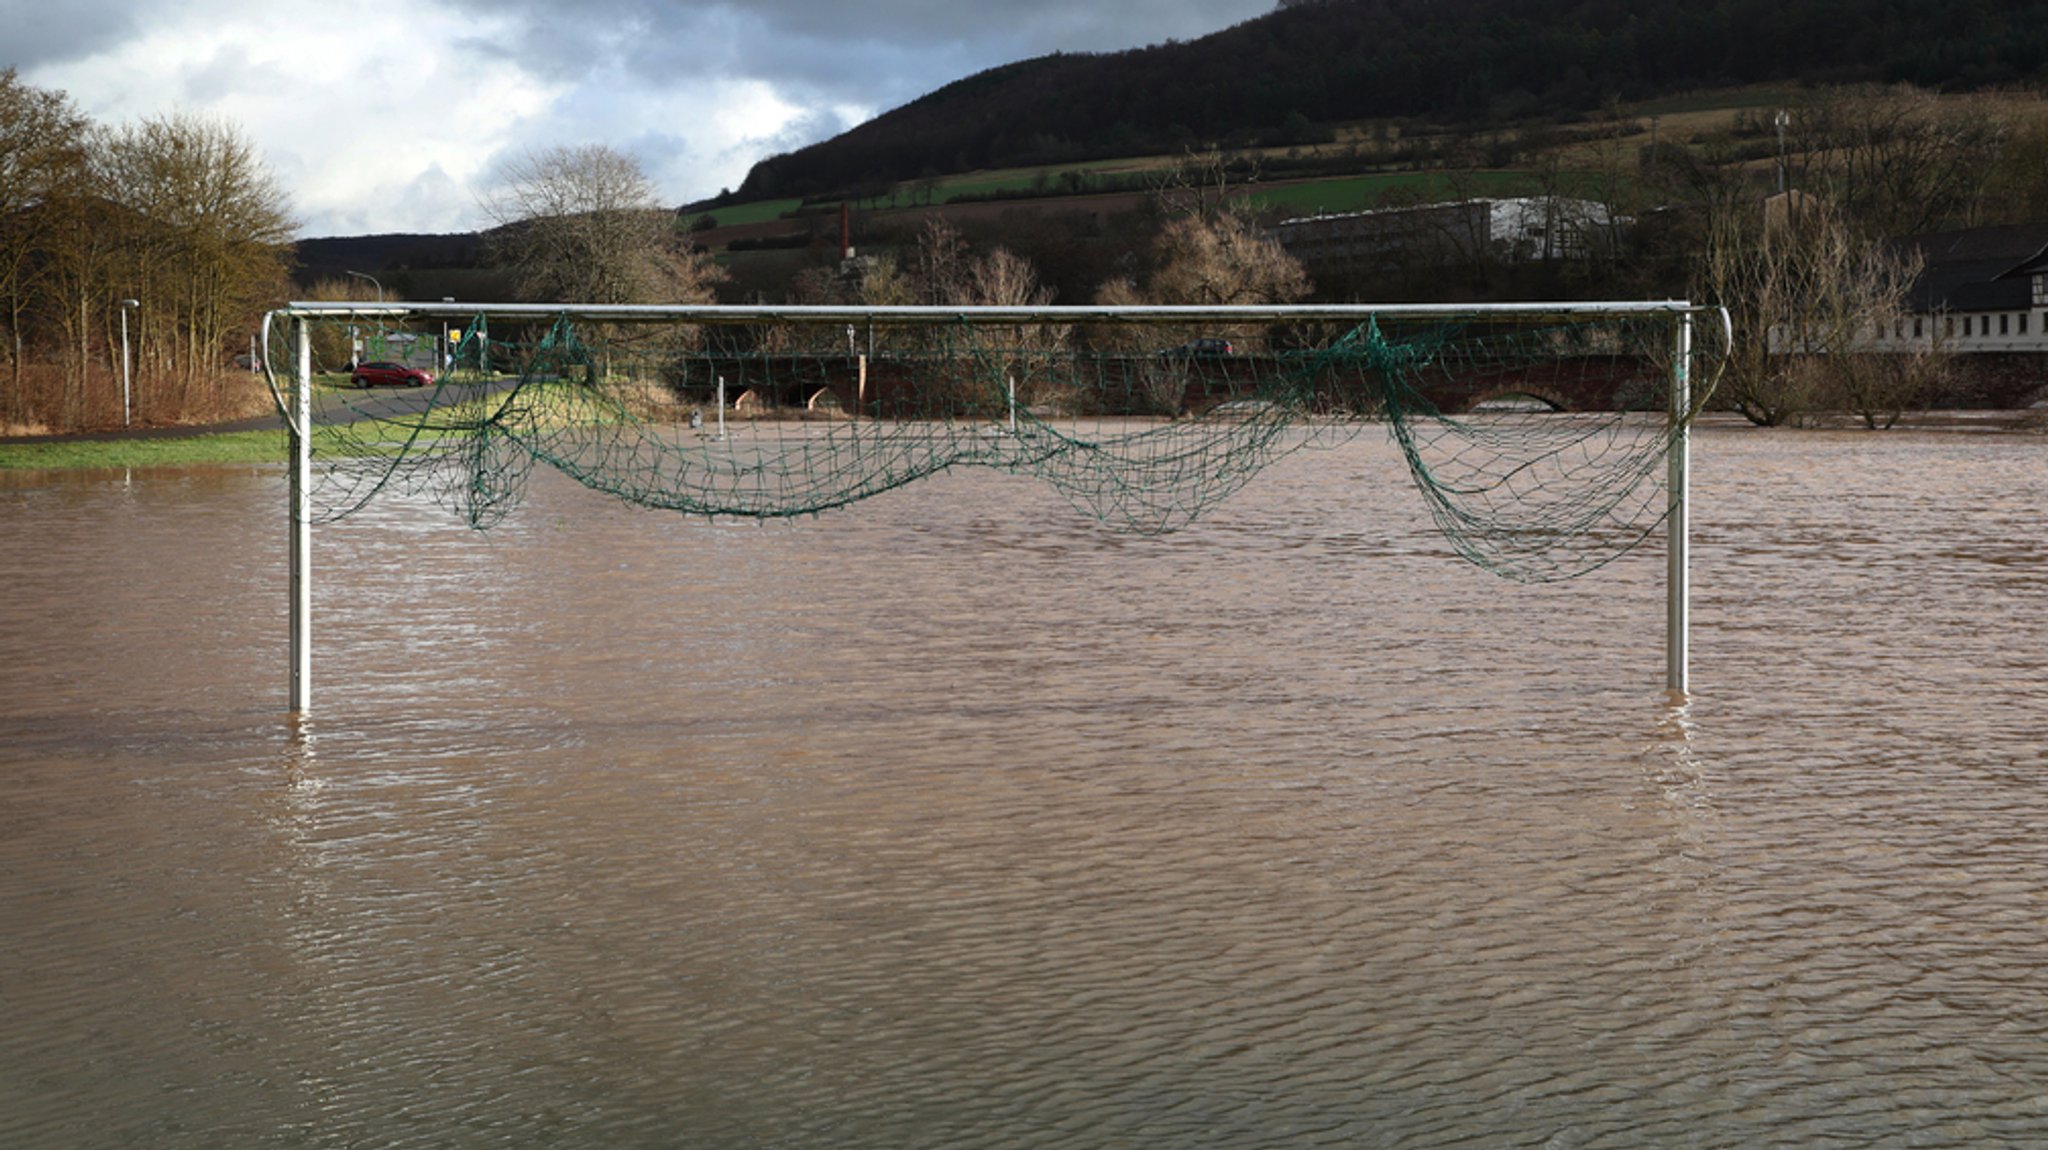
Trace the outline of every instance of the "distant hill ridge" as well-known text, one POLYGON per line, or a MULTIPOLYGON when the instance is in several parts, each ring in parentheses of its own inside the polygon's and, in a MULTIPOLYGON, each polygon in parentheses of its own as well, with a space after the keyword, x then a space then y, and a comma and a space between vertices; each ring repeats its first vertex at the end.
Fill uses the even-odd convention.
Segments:
POLYGON ((2048 2, 1969 0, 1284 0, 1275 11, 1200 39, 1106 54, 1058 54, 1009 64, 960 80, 827 141, 760 161, 732 198, 747 200, 832 193, 953 172, 1168 152, 1202 142, 1286 144, 1336 123, 1387 117, 1416 117, 1468 124, 1588 111, 1610 100, 1634 101, 1702 89, 1771 82, 1903 82, 1949 90, 2038 83, 2048 76, 2048 2))

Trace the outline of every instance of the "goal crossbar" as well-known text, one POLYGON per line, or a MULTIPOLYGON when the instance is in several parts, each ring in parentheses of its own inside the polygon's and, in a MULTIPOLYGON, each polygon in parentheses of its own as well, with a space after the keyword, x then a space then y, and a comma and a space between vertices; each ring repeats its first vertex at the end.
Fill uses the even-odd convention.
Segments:
POLYGON ((966 322, 1084 324, 1088 323, 1219 324, 1509 318, 1534 322, 1549 318, 1710 315, 1725 324, 1725 309, 1697 305, 1685 300, 1649 301, 1434 304, 1174 305, 1055 305, 1033 306, 979 305, 625 305, 432 302, 298 301, 270 314, 276 318, 377 319, 550 319, 565 316, 596 323, 688 323, 692 324, 835 323, 924 324, 954 320, 966 322))

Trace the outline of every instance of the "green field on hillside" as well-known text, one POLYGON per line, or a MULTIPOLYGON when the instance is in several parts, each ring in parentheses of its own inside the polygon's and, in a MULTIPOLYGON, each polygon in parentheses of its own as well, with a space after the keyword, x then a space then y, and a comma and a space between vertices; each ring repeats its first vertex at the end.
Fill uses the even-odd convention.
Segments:
MULTIPOLYGON (((1515 170, 1458 169, 1374 173, 1253 186, 1253 199, 1271 210, 1292 215, 1355 211, 1408 203, 1437 202, 1484 196, 1537 195, 1545 189, 1542 180, 1531 172, 1515 170)), ((1071 170, 1112 172, 1122 176, 1145 166, 1143 160, 1124 160, 1096 169, 1067 165, 973 173, 938 181, 930 191, 929 202, 941 205, 965 197, 996 199, 1004 193, 1016 193, 1021 199, 1058 184, 1061 174, 1071 170)), ((720 228, 791 217, 801 205, 800 200, 784 199, 726 206, 711 213, 720 228)), ((873 197, 852 201, 854 210, 864 212, 906 209, 926 202, 926 195, 905 185, 895 197, 873 197)), ((831 211, 830 206, 814 205, 812 211, 831 211)), ((1080 194, 1099 192, 1100 188, 1084 188, 1080 194)), ((1565 191, 1576 181, 1567 176, 1565 191)))
POLYGON ((1474 170, 1385 173, 1258 187, 1252 197, 1264 206, 1283 213, 1304 215, 1364 210, 1404 203, 1438 202, 1485 196, 1535 195, 1542 190, 1538 179, 1527 172, 1474 170))
MULTIPOLYGON (((890 195, 862 197, 850 201, 856 211, 874 211, 907 208, 926 204, 940 205, 961 198, 992 198, 1008 193, 1023 195, 1059 187, 1062 175, 1073 170, 1091 178, 1101 175, 1120 175, 1168 164, 1167 157, 1139 157, 1080 164, 1073 163, 968 172, 934 179, 927 188, 919 181, 898 184, 890 195)), ((692 223, 708 213, 719 227, 741 226, 791 217, 806 206, 800 199, 786 198, 728 205, 688 216, 692 223)), ((812 210, 832 211, 837 204, 825 203, 811 205, 812 210)), ((1089 186, 1082 194, 1100 190, 1089 186)))
POLYGON ((709 211, 691 213, 685 223, 693 226, 706 215, 711 216, 719 227, 739 226, 776 220, 796 210, 802 203, 800 199, 787 198, 725 205, 709 211))
MULTIPOLYGON (((1500 169, 1436 170, 1358 174, 1259 186, 1253 194, 1259 202, 1284 215, 1355 211, 1403 203, 1434 202, 1478 196, 1535 195, 1544 192, 1544 183, 1531 171, 1500 169)), ((1121 183, 1132 174, 1171 168, 1178 157, 1159 155, 966 172, 896 185, 889 194, 851 200, 855 211, 874 212, 1016 195, 1021 199, 1056 198, 1072 172, 1085 177, 1078 195, 1125 189, 1099 187, 1102 182, 1121 183)), ((1624 117, 1661 118, 1668 130, 1690 132, 1724 124, 1740 110, 1783 104, 1791 93, 1782 87, 1756 86, 1670 98, 1621 110, 1624 117)), ((800 200, 786 198, 730 205, 709 212, 722 228, 789 218, 804 206, 800 200)), ((1569 169, 1586 167, 1590 158, 1568 147, 1550 154, 1550 161, 1569 169)), ((1565 194, 1590 194, 1591 174, 1566 175, 1565 194)), ((829 213, 837 205, 820 203, 809 210, 829 213)))

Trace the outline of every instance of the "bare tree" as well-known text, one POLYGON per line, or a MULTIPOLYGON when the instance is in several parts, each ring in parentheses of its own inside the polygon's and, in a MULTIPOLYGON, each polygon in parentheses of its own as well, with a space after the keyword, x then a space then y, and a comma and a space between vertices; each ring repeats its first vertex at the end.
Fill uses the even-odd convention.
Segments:
POLYGON ((4 305, 5 338, 11 379, 0 406, 0 423, 19 423, 27 419, 23 373, 27 317, 38 296, 38 280, 47 263, 38 256, 48 249, 57 201, 80 194, 87 168, 86 140, 89 122, 74 109, 65 93, 40 89, 20 82, 13 68, 0 71, 0 305, 4 305))
POLYGON ((1814 406, 1809 381, 1786 371, 1787 360, 1776 352, 1773 341, 1795 312, 1797 287, 1786 243, 1774 244, 1760 204, 1735 201, 1715 205, 1710 216, 1707 240, 1696 274, 1697 296, 1728 309, 1733 329, 1728 358, 1713 398, 1758 426, 1778 426, 1802 419, 1814 406))
POLYGON ((964 303, 969 292, 972 275, 968 244, 958 229, 939 216, 931 215, 926 218, 919 234, 915 274, 917 295, 923 303, 934 305, 964 303))
POLYGON ((1994 220, 2022 221, 2048 218, 2048 104, 2037 97, 2029 102, 2018 102, 2015 106, 2015 128, 1999 152, 1986 181, 1987 215, 1994 220))
POLYGON ((1817 392, 1829 406, 1854 413, 1869 430, 1891 428, 1907 410, 1922 406, 1947 372, 1950 355, 1943 326, 1938 324, 1923 340, 1908 336, 1907 294, 1924 265, 1919 251, 1879 242, 1862 242, 1838 222, 1821 219, 1804 241, 1808 248, 1802 307, 1793 323, 1799 343, 1787 349, 1799 358, 1795 368, 1818 376, 1817 392))
POLYGON ((1904 410, 1921 402, 1941 373, 1943 350, 1938 334, 1922 346, 1904 337, 1907 292, 1920 269, 1918 256, 1859 236, 1829 202, 1813 197, 1796 197, 1776 216, 1766 214, 1757 202, 1729 201, 1715 210, 1695 278, 1699 296, 1729 309, 1736 336, 1715 398, 1754 423, 1766 426, 1803 422, 1823 410, 1853 410, 1872 428, 1890 426, 1904 410))
POLYGON ((1245 210, 1224 210, 1206 216, 1189 214, 1169 221, 1154 244, 1160 267, 1148 283, 1148 294, 1155 302, 1223 305, 1294 302, 1306 297, 1313 288, 1302 266, 1276 239, 1258 227, 1245 210))
MULTIPOLYGON (((1052 301, 1053 289, 1040 283, 1033 263, 1001 246, 978 255, 955 227, 937 216, 927 218, 919 236, 913 282, 902 285, 915 297, 930 305, 993 306, 1042 306, 1052 301)), ((1014 325, 1000 335, 983 328, 971 344, 961 347, 947 343, 948 357, 961 373, 948 386, 954 401, 973 409, 1007 403, 1011 387, 1027 401, 1048 383, 1050 369, 1070 336, 1066 325, 1014 325)), ((927 332, 923 336, 950 342, 955 333, 927 332)))
POLYGON ((1171 165, 1159 170, 1150 190, 1153 209, 1160 217, 1207 216, 1241 205, 1246 185, 1257 182, 1258 172, 1255 161, 1217 150, 1198 152, 1187 150, 1171 165))
MULTIPOLYGON (((1149 344, 1158 342, 1158 333, 1140 325, 1118 323, 1083 326, 1081 337, 1086 346, 1117 355, 1138 355, 1149 344)), ((1104 307, 1120 308, 1145 305, 1148 301, 1134 278, 1130 276, 1118 276, 1098 285, 1091 302, 1104 307)))
POLYGON ((602 144, 573 147, 557 146, 526 153, 507 164, 481 205, 498 229, 494 238, 498 259, 512 271, 521 295, 534 300, 610 304, 652 302, 706 303, 722 273, 678 231, 674 215, 657 202, 653 187, 634 158, 602 144))
MULTIPOLYGON (((1071 325, 1038 323, 1012 326, 995 368, 1020 402, 1028 404, 1055 398, 1061 382, 1055 377, 1071 335, 1071 325)), ((966 302, 987 306, 1039 307, 1053 302, 1054 290, 1040 283, 1032 262, 1000 246, 968 262, 966 302)))
POLYGON ((1794 185, 1832 199, 1852 226, 1870 235, 1910 235, 1976 218, 1995 155, 2018 126, 2013 101, 1997 95, 1950 96, 1902 85, 1826 89, 1805 105, 1792 109, 1789 122, 1794 185))
POLYGON ((114 215, 111 228, 121 245, 104 292, 142 299, 139 359, 172 385, 170 396, 156 395, 180 407, 213 406, 222 401, 223 363, 236 348, 230 335, 248 330, 254 315, 284 292, 291 242, 296 226, 285 194, 250 142, 229 122, 202 116, 176 114, 150 118, 106 134, 100 145, 104 184, 114 215))
POLYGON ((142 421, 180 421, 242 413, 268 402, 248 374, 227 369, 230 355, 242 350, 261 310, 284 296, 294 223, 285 195, 250 143, 226 121, 184 114, 159 116, 111 129, 95 126, 74 110, 63 94, 30 88, 9 71, 0 72, 0 291, 11 372, 0 407, 0 420, 73 429, 121 419, 123 327, 134 349, 133 412, 142 421), (141 301, 131 313, 120 301, 141 301))

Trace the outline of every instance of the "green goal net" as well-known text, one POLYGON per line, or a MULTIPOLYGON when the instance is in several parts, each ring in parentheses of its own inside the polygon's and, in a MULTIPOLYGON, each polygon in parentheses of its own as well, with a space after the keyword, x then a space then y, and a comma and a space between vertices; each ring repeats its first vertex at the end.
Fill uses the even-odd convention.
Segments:
POLYGON ((1694 310, 1681 303, 1434 307, 1030 309, 486 306, 480 305, 293 304, 266 323, 265 356, 280 406, 311 447, 309 506, 316 520, 342 519, 390 489, 427 493, 477 528, 509 514, 534 468, 547 467, 634 504, 709 516, 794 517, 835 509, 950 468, 986 467, 1043 480, 1080 513, 1123 531, 1169 532, 1204 514, 1281 456, 1369 432, 1392 436, 1434 521, 1461 555, 1512 580, 1564 580, 1605 564, 1643 541, 1667 515, 1666 464, 1726 357, 1718 318, 1692 339, 1694 310), (365 369, 367 349, 384 349, 403 371, 365 369))

